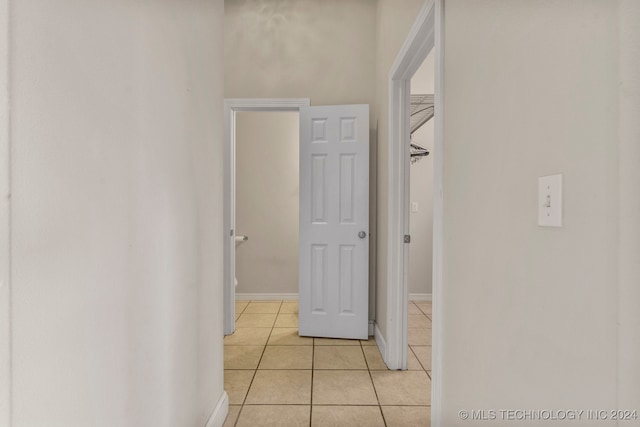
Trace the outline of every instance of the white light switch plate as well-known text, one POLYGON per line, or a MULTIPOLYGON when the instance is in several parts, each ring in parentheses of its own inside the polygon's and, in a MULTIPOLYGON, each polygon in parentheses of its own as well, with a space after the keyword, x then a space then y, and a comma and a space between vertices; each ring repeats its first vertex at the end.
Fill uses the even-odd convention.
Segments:
POLYGON ((538 226, 561 227, 563 218, 563 174, 558 174, 539 178, 538 187, 538 226))
POLYGON ((417 213, 418 211, 418 203, 416 202, 412 202, 411 205, 411 212, 413 213, 417 213))

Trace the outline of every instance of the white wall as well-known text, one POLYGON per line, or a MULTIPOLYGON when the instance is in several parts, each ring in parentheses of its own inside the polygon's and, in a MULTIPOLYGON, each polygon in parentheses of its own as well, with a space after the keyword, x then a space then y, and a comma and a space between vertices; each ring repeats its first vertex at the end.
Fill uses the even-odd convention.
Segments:
POLYGON ((254 98, 261 97, 284 98, 310 98, 312 105, 375 103, 374 79, 375 75, 375 24, 376 2, 371 0, 277 0, 247 1, 225 0, 225 98, 254 98))
POLYGON ((238 280, 237 293, 298 293, 299 151, 299 112, 237 112, 236 120, 236 233, 249 236, 249 240, 239 245, 236 250, 236 276, 238 280))
MULTIPOLYGON (((418 203, 418 212, 410 212, 410 230, 411 238, 409 262, 409 294, 432 294, 433 231, 433 187, 434 131, 434 120, 431 119, 417 130, 412 136, 414 143, 429 150, 431 154, 410 165, 410 203, 418 203)), ((435 54, 433 49, 411 80, 411 94, 434 94, 434 66, 435 54)))
POLYGON ((410 212, 410 231, 411 239, 409 261, 409 294, 432 294, 433 234, 433 175, 434 121, 430 120, 413 134, 413 142, 429 150, 430 155, 422 158, 410 166, 410 202, 418 204, 418 212, 410 212))
MULTIPOLYGON (((10 234, 9 219, 9 157, 10 153, 9 136, 9 95, 8 90, 9 52, 8 31, 4 30, 0 38, 0 425, 8 426, 10 422, 10 291, 9 280, 10 272, 9 255, 10 247, 9 238, 10 234)), ((8 13, 8 0, 0 0, 0 28, 7 29, 9 20, 8 13)))
POLYGON ((637 303, 640 299, 640 214, 640 120, 640 72, 640 25, 640 3, 635 0, 620 0, 618 4, 619 34, 619 128, 619 181, 620 185, 619 236, 619 285, 618 382, 619 408, 636 407, 640 399, 640 339, 640 310, 637 303))
POLYGON ((118 0, 109 2, 20 0, 11 3, 11 61, 12 331, 13 426, 203 426, 223 394, 222 335, 222 189, 223 1, 163 0, 149 2, 118 0))
MULTIPOLYGON (((615 1, 447 0, 445 7, 444 179, 444 251, 442 376, 443 426, 486 425, 486 421, 462 421, 457 416, 459 409, 519 409, 616 408, 618 229, 618 19, 615 1), (564 172, 564 227, 555 229, 537 227, 537 177, 564 172)), ((519 424, 540 425, 539 420, 519 424)), ((493 425, 512 425, 497 421, 493 425)))

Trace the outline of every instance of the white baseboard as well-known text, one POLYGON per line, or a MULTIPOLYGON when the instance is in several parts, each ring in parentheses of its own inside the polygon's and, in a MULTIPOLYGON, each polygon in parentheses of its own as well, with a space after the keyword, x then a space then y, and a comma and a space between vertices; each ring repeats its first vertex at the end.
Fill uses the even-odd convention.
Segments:
POLYGON ((218 401, 215 408, 213 412, 206 423, 205 427, 222 427, 225 421, 228 414, 229 407, 228 394, 224 390, 222 395, 218 401))
POLYGON ((298 293, 236 293, 236 300, 243 301, 270 301, 289 300, 298 300, 298 293))
POLYGON ((409 301, 432 301, 432 294, 430 293, 410 293, 408 296, 409 301))
POLYGON ((374 333, 376 343, 386 365, 387 358, 388 359, 386 342, 376 322, 374 325, 375 335, 374 333))

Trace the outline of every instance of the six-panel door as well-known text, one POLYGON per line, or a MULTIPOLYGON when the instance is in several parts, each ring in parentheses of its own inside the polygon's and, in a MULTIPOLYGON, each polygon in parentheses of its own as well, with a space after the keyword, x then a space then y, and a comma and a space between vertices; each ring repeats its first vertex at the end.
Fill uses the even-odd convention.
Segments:
POLYGON ((369 179, 369 105, 364 105, 302 107, 300 112, 300 180, 299 287, 299 334, 303 336, 367 339, 368 325, 369 179))

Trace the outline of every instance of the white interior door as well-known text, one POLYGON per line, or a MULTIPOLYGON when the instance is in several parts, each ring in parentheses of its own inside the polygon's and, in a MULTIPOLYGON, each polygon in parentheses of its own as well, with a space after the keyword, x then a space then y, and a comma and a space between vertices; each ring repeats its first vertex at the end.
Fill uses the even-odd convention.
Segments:
POLYGON ((369 105, 363 105, 304 107, 300 109, 300 183, 299 260, 299 334, 305 336, 362 339, 368 339, 368 287, 369 219, 369 105))

